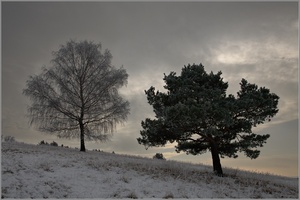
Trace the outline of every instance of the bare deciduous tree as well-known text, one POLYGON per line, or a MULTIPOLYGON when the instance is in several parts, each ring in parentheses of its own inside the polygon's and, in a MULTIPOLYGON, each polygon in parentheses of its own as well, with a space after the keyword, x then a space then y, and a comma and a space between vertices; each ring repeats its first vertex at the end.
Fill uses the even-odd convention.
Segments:
POLYGON ((101 44, 96 44, 87 41, 77 42, 70 40, 57 51, 53 52, 52 66, 48 68, 44 68, 41 74, 30 77, 27 83, 27 88, 22 92, 31 99, 32 103, 28 109, 31 124, 35 123, 40 130, 47 133, 55 134, 59 137, 68 138, 80 138, 80 151, 85 151, 85 147, 84 140, 106 141, 115 129, 117 124, 125 121, 129 112, 129 102, 123 99, 118 93, 118 89, 127 83, 128 74, 122 67, 118 69, 111 65, 112 56, 108 50, 101 52, 101 44))

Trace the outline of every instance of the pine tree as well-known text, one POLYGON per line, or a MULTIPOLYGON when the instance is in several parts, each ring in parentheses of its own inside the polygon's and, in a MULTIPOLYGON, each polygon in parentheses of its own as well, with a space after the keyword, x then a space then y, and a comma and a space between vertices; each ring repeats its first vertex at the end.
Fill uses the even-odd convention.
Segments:
POLYGON ((180 76, 176 76, 176 72, 172 72, 168 75, 164 75, 166 93, 155 91, 155 88, 151 86, 149 90, 145 91, 149 104, 153 106, 156 118, 152 119, 146 118, 141 124, 144 129, 140 131, 141 137, 137 139, 139 143, 145 145, 146 148, 156 146, 163 146, 168 142, 172 143, 177 141, 176 152, 184 151, 188 154, 196 155, 205 153, 208 149, 211 152, 213 164, 213 169, 219 176, 223 175, 220 158, 226 157, 238 158, 237 152, 244 152, 247 157, 254 159, 258 157, 260 152, 257 148, 262 146, 271 135, 259 135, 252 132, 252 128, 267 121, 274 117, 278 111, 277 107, 279 98, 276 94, 272 93, 267 88, 248 83, 245 79, 242 79, 240 84, 241 88, 236 97, 232 94, 226 95, 226 91, 228 87, 228 83, 223 81, 221 77, 222 71, 215 74, 212 72, 208 74, 204 69, 203 64, 197 65, 192 65, 184 66, 180 76))

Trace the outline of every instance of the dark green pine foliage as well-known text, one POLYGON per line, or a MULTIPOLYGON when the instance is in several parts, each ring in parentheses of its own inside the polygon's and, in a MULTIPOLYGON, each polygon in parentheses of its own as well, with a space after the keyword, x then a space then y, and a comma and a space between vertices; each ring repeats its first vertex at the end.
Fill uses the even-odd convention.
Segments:
POLYGON ((258 157, 261 152, 256 147, 261 147, 271 135, 259 135, 252 132, 252 128, 267 121, 274 117, 278 111, 277 107, 279 98, 276 94, 272 93, 267 88, 248 83, 245 79, 242 79, 240 84, 241 88, 236 97, 232 94, 226 95, 226 91, 228 87, 228 83, 223 81, 221 77, 222 72, 214 73, 206 73, 202 64, 198 65, 192 65, 184 66, 180 76, 176 76, 176 72, 172 72, 164 77, 166 93, 156 91, 152 86, 149 90, 145 91, 149 104, 153 106, 156 117, 155 119, 145 119, 141 124, 144 129, 140 132, 141 137, 137 139, 139 143, 145 145, 146 148, 156 146, 163 146, 168 142, 172 143, 177 141, 176 152, 184 151, 189 154, 195 155, 205 153, 208 149, 212 155, 214 172, 222 177, 223 173, 220 161, 220 157, 226 157, 238 158, 237 152, 244 152, 247 157, 254 159, 258 157))

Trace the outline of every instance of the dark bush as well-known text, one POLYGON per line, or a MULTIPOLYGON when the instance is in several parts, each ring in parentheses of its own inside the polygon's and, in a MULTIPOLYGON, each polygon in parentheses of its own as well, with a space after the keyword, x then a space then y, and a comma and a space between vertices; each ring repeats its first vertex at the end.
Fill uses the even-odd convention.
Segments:
POLYGON ((52 146, 58 146, 58 144, 54 141, 51 143, 49 144, 52 146))
POLYGON ((12 136, 5 136, 1 135, 1 141, 4 142, 15 142, 15 138, 12 136))
POLYGON ((48 145, 48 143, 43 140, 37 145, 48 145))
POLYGON ((157 159, 166 160, 163 155, 162 153, 156 153, 153 157, 153 159, 157 159))
POLYGON ((15 138, 12 136, 7 136, 3 139, 7 142, 15 142, 15 138))

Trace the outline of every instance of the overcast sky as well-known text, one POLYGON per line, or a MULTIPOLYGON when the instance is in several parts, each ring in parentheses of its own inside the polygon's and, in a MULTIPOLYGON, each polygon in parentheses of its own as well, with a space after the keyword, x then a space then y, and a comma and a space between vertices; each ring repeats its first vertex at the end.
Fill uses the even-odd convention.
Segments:
POLYGON ((207 72, 223 71, 222 77, 229 83, 228 94, 236 95, 242 78, 258 85, 266 87, 279 96, 279 112, 272 121, 253 130, 257 133, 272 135, 266 145, 261 149, 261 156, 253 161, 241 154, 238 159, 222 159, 221 164, 225 167, 230 167, 293 176, 298 176, 298 63, 299 59, 298 42, 298 2, 268 2, 264 3, 256 2, 247 3, 193 2, 188 3, 178 2, 167 3, 153 2, 95 2, 91 3, 71 2, 33 2, 29 3, 17 2, 2 2, 2 134, 14 136, 18 141, 36 144, 42 140, 53 142, 79 148, 79 140, 58 139, 53 136, 42 133, 29 126, 28 120, 25 116, 27 107, 31 103, 22 93, 29 76, 40 73, 43 66, 50 66, 51 53, 71 39, 79 41, 88 40, 100 43, 104 49, 109 49, 113 55, 112 64, 117 67, 123 66, 129 74, 128 85, 120 91, 131 104, 131 113, 126 123, 118 128, 111 141, 104 144, 91 142, 86 144, 87 149, 100 149, 105 151, 153 157, 156 152, 162 152, 166 158, 212 165, 210 153, 197 156, 186 156, 185 153, 177 154, 171 144, 163 148, 152 148, 147 150, 136 142, 141 128, 141 120, 154 116, 152 109, 148 104, 144 91, 152 86, 162 91, 164 83, 162 79, 164 73, 169 74, 172 70, 179 74, 184 65, 202 62, 207 72))

